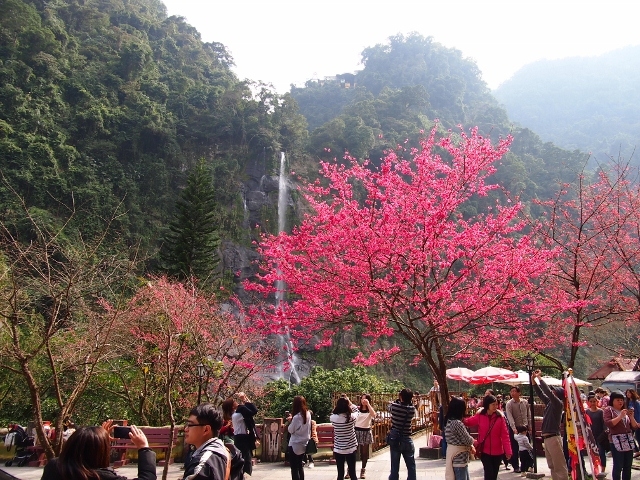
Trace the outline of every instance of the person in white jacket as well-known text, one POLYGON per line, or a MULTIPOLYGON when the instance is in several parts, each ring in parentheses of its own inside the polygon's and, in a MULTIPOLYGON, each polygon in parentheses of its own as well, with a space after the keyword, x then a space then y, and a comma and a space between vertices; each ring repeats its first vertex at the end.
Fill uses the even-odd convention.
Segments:
POLYGON ((292 411, 287 418, 289 435, 288 452, 292 480, 304 480, 304 461, 306 454, 306 448, 311 435, 311 414, 308 409, 306 399, 302 396, 295 396, 293 402, 292 411))

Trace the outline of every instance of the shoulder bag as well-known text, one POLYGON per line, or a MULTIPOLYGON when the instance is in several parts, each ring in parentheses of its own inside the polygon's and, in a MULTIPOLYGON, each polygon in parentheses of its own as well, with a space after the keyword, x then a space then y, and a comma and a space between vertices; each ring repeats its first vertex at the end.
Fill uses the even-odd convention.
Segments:
POLYGON ((409 418, 408 412, 404 412, 408 414, 405 418, 405 420, 399 430, 392 428, 389 431, 386 436, 385 443, 390 447, 396 449, 400 447, 402 432, 407 423, 407 421, 409 418))
POLYGON ((482 453, 484 444, 490 433, 493 427, 497 421, 497 413, 496 416, 490 423, 489 429, 488 430, 484 438, 480 441, 478 441, 474 442, 474 447, 476 451, 475 457, 479 457, 482 453))

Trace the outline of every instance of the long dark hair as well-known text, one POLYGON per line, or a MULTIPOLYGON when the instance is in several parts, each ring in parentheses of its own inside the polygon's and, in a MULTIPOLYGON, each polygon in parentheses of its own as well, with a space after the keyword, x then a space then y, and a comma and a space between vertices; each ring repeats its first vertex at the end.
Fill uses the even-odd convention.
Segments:
POLYGON ((481 414, 488 415, 488 410, 490 405, 496 402, 497 402, 497 398, 495 396, 491 395, 486 395, 483 399, 482 409, 481 414))
POLYGON ((306 424, 307 420, 307 415, 308 409, 306 400, 304 396, 294 396, 291 415, 293 417, 299 413, 301 414, 304 423, 306 424))
POLYGON ((462 398, 453 396, 450 400, 448 409, 447 414, 445 417, 444 424, 446 425, 449 420, 461 420, 466 412, 466 402, 462 398))
POLYGON ((222 402, 221 407, 223 414, 223 419, 226 421, 231 420, 232 415, 235 411, 235 400, 232 398, 227 398, 226 400, 222 402))
POLYGON ((365 413, 369 412, 369 408, 364 408, 362 404, 362 398, 366 398, 369 402, 370 405, 372 401, 372 399, 371 395, 364 393, 366 394, 362 394, 360 398, 359 409, 360 412, 365 413))
POLYGON ((352 411, 350 403, 347 398, 339 398, 336 403, 335 407, 332 413, 338 415, 342 414, 347 418, 347 423, 351 421, 352 417, 351 416, 352 411))
POLYGON ((76 430, 63 445, 63 447, 57 462, 57 468, 62 479, 67 480, 84 480, 95 479, 99 480, 99 475, 97 469, 109 467, 111 446, 108 432, 104 428, 95 426, 93 427, 82 427, 76 430))

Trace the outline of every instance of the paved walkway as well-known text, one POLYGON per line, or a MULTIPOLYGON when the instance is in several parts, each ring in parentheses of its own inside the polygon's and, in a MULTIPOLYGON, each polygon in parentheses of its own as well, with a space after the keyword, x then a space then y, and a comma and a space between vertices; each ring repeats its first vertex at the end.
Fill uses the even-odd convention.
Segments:
MULTIPOLYGON (((254 466, 253 475, 247 478, 254 480, 290 480, 290 470, 281 463, 260 463, 254 466)), ((369 460, 366 475, 367 480, 387 480, 389 473, 390 457, 388 449, 384 449, 369 460)), ((444 480, 445 464, 444 460, 429 460, 416 457, 417 471, 417 480, 444 480)), ((327 461, 316 461, 314 469, 305 469, 305 480, 336 480, 337 474, 336 466, 331 464, 327 461)), ((40 480, 42 473, 42 468, 32 467, 5 467, 0 464, 0 478, 3 478, 2 471, 18 479, 25 480, 40 480)), ((471 480, 483 479, 482 463, 476 460, 471 462, 469 468, 471 480)), ((119 474, 131 479, 136 478, 138 470, 134 464, 117 469, 119 474)), ((178 480, 182 478, 181 464, 170 465, 168 480, 178 480)), ((521 476, 503 468, 499 474, 499 480, 521 480, 521 476)), ((549 471, 544 458, 538 458, 538 472, 546 474, 545 478, 549 479, 549 471)), ((426 439, 423 434, 414 439, 417 448, 426 446, 426 439)), ((406 479, 406 468, 401 460, 400 479, 406 479)), ((632 480, 640 480, 640 471, 632 470, 632 480)), ((608 478, 610 478, 611 464, 612 459, 608 458, 608 478)), ((162 467, 158 467, 158 477, 160 480, 162 473, 162 467)), ((358 474, 360 469, 360 461, 357 465, 358 474)))

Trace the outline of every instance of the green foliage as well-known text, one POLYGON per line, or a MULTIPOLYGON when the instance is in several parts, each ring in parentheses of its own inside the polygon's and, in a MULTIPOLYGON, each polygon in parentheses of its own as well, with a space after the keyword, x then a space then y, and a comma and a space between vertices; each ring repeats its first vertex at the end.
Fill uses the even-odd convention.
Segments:
MULTIPOLYGON (((115 220, 112 231, 130 244, 140 243, 145 252, 154 253, 186 178, 185 174, 198 158, 205 158, 212 168, 220 234, 233 240, 243 237, 238 205, 239 191, 245 164, 265 151, 276 152, 283 148, 302 153, 307 127, 290 96, 280 96, 263 86, 255 96, 247 83, 239 81, 230 69, 234 62, 225 47, 218 43, 203 43, 198 32, 179 17, 167 17, 164 5, 159 0, 64 0, 48 3, 26 0, 9 0, 0 4, 0 171, 28 205, 51 211, 56 216, 63 216, 70 208, 81 212, 70 226, 90 235, 103 229, 103 221, 122 201, 126 212, 115 220)), ((3 211, 14 208, 12 191, 0 187, 0 203, 3 211)))
POLYGON ((293 385, 282 379, 268 383, 265 387, 265 393, 260 402, 260 410, 264 417, 282 417, 285 411, 291 410, 293 399, 297 394, 305 397, 309 407, 314 413, 313 418, 320 423, 327 422, 330 414, 333 409, 332 394, 338 392, 390 393, 399 391, 402 387, 398 381, 386 382, 363 367, 329 370, 319 367, 314 367, 308 376, 304 377, 298 385, 293 385))
POLYGON ((204 159, 201 159, 189 174, 186 187, 182 192, 176 206, 176 213, 173 220, 169 225, 169 231, 166 236, 161 255, 165 263, 164 267, 169 275, 181 280, 196 278, 202 286, 209 284, 212 280, 216 267, 219 262, 217 251, 220 241, 216 219, 217 206, 210 173, 204 159))
MULTIPOLYGON (((495 180, 523 201, 531 214, 540 213, 531 200, 551 197, 561 184, 571 182, 582 169, 586 157, 578 151, 571 152, 543 142, 530 130, 512 127, 505 111, 491 94, 473 61, 462 57, 461 51, 444 47, 432 39, 414 33, 407 36, 399 35, 390 37, 388 43, 366 48, 362 54, 363 69, 356 75, 355 88, 345 89, 337 81, 307 82, 305 88, 293 88, 291 92, 313 129, 310 136, 310 152, 324 160, 341 159, 345 151, 358 158, 369 158, 374 168, 385 151, 395 150, 404 151, 419 147, 419 140, 438 118, 443 129, 478 126, 483 135, 495 137, 510 134, 514 136, 511 152, 499 165, 495 180)), ((502 191, 494 191, 487 197, 475 199, 464 213, 469 214, 494 202, 502 191)))

